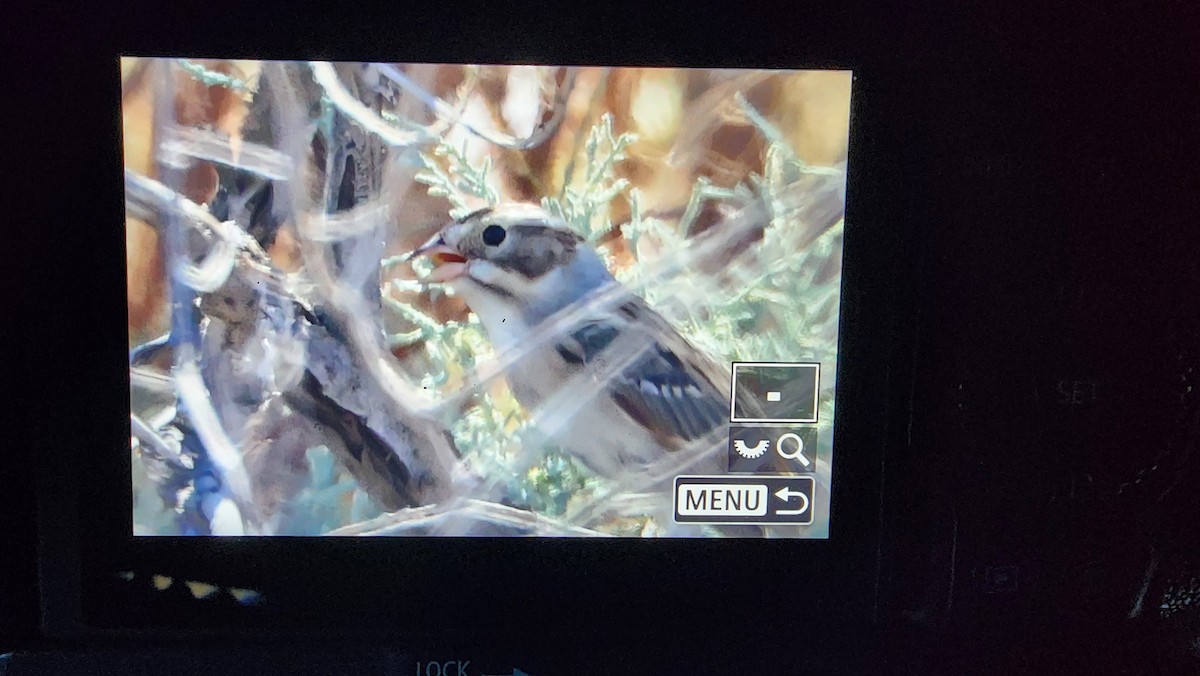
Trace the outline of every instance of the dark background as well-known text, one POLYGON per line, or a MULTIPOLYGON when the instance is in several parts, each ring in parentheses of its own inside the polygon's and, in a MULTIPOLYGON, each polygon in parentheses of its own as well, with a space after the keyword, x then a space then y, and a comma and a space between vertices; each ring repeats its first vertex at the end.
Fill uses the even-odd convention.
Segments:
MULTIPOLYGON (((346 4, 321 16, 295 5, 227 8, 216 3, 62 7, 44 3, 10 19, 11 75, 33 91, 6 104, 9 207, 7 272, 19 276, 5 294, 12 389, 6 407, 11 434, 0 460, 0 532, 6 533, 0 589, 0 648, 82 651, 90 645, 52 645, 39 633, 34 502, 40 483, 43 515, 58 508, 56 476, 36 472, 33 452, 75 454, 61 440, 85 442, 97 422, 75 403, 111 396, 124 364, 97 358, 94 372, 67 372, 63 354, 124 352, 124 337, 95 298, 122 288, 123 271, 110 265, 111 240, 86 218, 100 178, 76 142, 117 126, 116 93, 89 92, 98 53, 203 51, 222 56, 369 58, 404 46, 433 60, 559 61, 789 66, 827 53, 831 63, 858 62, 890 78, 869 83, 904 123, 894 208, 912 241, 912 313, 900 332, 915 364, 891 425, 884 517, 889 562, 879 583, 886 610, 877 634, 855 637, 887 673, 1194 673, 1200 670, 1200 617, 1195 610, 1162 617, 1157 608, 1164 591, 1200 572, 1197 466, 1200 279, 1196 158, 1200 143, 1196 9, 1184 2, 921 4, 820 7, 768 2, 638 13, 614 4, 529 8, 392 3, 378 11, 346 4), (1144 611, 1131 613, 1144 587, 1144 611)), ((682 636, 671 647, 595 642, 595 653, 510 657, 556 667, 530 673, 674 673, 668 664, 699 649, 682 636)), ((248 670, 399 671, 400 654, 355 650, 356 668, 336 645, 321 644, 306 658, 247 648, 243 660, 221 657, 248 670)), ((731 650, 705 664, 712 673, 800 670, 777 660, 806 652, 798 647, 731 650)), ((124 665, 92 656, 80 672, 130 673, 147 667, 143 644, 122 646, 124 665)), ((154 671, 197 672, 215 658, 202 652, 161 651, 154 671)), ((70 566, 69 552, 44 551, 48 564, 70 566)), ((43 673, 73 673, 63 657, 43 673)))

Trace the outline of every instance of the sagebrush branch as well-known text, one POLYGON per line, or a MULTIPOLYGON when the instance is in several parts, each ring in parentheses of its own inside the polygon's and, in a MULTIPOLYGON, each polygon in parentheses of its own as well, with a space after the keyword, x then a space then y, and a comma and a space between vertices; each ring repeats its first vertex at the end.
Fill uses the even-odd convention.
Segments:
MULTIPOLYGON (((347 368, 366 371, 383 379, 391 385, 358 387, 351 391, 329 388, 324 394, 343 408, 343 413, 366 414, 367 410, 377 409, 389 412, 394 433, 385 435, 390 447, 387 451, 407 461, 414 452, 438 458, 440 484, 448 484, 456 452, 446 429, 416 413, 423 397, 404 381, 401 375, 383 366, 372 368, 368 365, 372 360, 358 346, 370 343, 363 326, 354 327, 348 315, 338 312, 339 316, 351 326, 344 336, 335 337, 323 330, 311 337, 321 349, 308 349, 308 372, 345 372, 347 368), (418 448, 400 450, 398 444, 418 448), (375 401, 362 403, 364 397, 375 401)), ((302 300, 292 292, 296 284, 288 284, 272 268, 256 242, 232 223, 221 223, 204 209, 179 195, 163 184, 126 170, 127 202, 130 214, 158 227, 172 213, 180 216, 184 224, 215 240, 238 243, 237 274, 244 274, 256 282, 267 283, 272 292, 302 308, 310 307, 307 297, 302 300)), ((193 422, 214 459, 239 491, 250 491, 236 449, 223 432, 208 425, 216 417, 200 415, 201 420, 193 422)), ((180 396, 207 398, 209 394, 198 374, 176 371, 174 385, 180 396)), ((366 486, 380 504, 394 507, 408 502, 422 491, 403 491, 399 495, 381 494, 377 488, 387 482, 366 482, 366 486)), ((187 410, 201 411, 207 407, 198 399, 187 410)), ((316 329, 323 329, 322 323, 309 313, 309 320, 316 329)), ((374 354, 374 360, 386 359, 386 355, 374 354)), ((354 464, 356 458, 343 458, 348 463, 354 464)))
MULTIPOLYGON (((464 82, 458 86, 458 99, 456 104, 452 106, 430 92, 394 67, 386 64, 373 64, 367 67, 386 79, 391 80, 433 112, 445 111, 436 115, 436 120, 422 130, 431 138, 439 138, 464 117, 467 105, 479 82, 478 67, 466 67, 464 82), (390 73, 383 71, 389 68, 403 78, 403 83, 394 79, 390 73)), ((397 115, 384 113, 383 117, 388 120, 392 118, 413 127, 420 127, 419 123, 409 120, 404 120, 397 115)))
POLYGON ((192 127, 175 126, 171 131, 171 138, 160 145, 159 150, 165 162, 187 164, 192 158, 216 163, 271 180, 284 180, 289 176, 288 156, 268 146, 229 137, 214 131, 192 127))
POLYGON ((539 123, 527 138, 519 138, 506 133, 488 131, 472 125, 463 118, 462 110, 456 109, 428 92, 414 82, 397 68, 391 65, 378 65, 377 70, 385 77, 419 99, 427 105, 442 119, 455 124, 459 124, 468 132, 492 144, 503 148, 515 150, 529 150, 538 147, 547 141, 559 128, 564 118, 569 97, 574 88, 577 72, 572 68, 567 68, 563 83, 556 86, 555 94, 551 102, 551 115, 543 121, 539 123))
MULTIPOLYGON (((127 215, 160 230, 171 216, 181 218, 185 226, 196 233, 211 246, 221 243, 221 256, 228 257, 232 268, 236 267, 256 283, 283 297, 293 297, 282 276, 272 268, 269 256, 253 238, 234 223, 220 221, 205 208, 187 199, 166 185, 129 169, 125 169, 125 202, 127 215)), ((199 252, 207 261, 211 252, 199 252)))
POLYGON ((501 536, 567 537, 612 537, 609 534, 575 525, 555 518, 493 502, 473 499, 460 499, 443 504, 404 510, 340 528, 330 532, 329 536, 380 536, 421 535, 501 536))
MULTIPOLYGON (((385 348, 385 337, 378 317, 378 305, 368 301, 360 284, 349 284, 340 273, 322 226, 328 223, 327 209, 316 203, 325 197, 302 190, 291 190, 289 204, 298 237, 304 270, 312 285, 313 301, 321 306, 329 324, 335 327, 344 357, 354 376, 348 380, 332 369, 317 369, 313 372, 328 396, 341 403, 356 402, 351 409, 363 417, 367 425, 387 441, 411 473, 407 480, 411 495, 422 505, 451 498, 461 456, 447 427, 426 412, 433 406, 431 398, 409 382, 385 348)), ((291 86, 287 69, 273 69, 263 72, 278 87, 272 87, 278 110, 303 110, 299 93, 291 86)), ((293 154, 291 184, 308 185, 314 172, 320 172, 308 143, 297 143, 287 149, 293 154)), ((302 118, 281 116, 283 137, 298 139, 329 132, 312 129, 302 118)), ((314 74, 327 90, 336 89, 347 95, 329 64, 312 64, 314 74)), ((366 110, 362 103, 345 101, 351 110, 339 108, 353 124, 363 122, 351 113, 366 110)), ((370 237, 371 227, 366 234, 353 240, 337 242, 344 249, 370 237)), ((367 148, 361 148, 361 158, 374 158, 367 148)), ((378 171, 378 166, 365 166, 364 171, 378 171)), ((361 275, 361 267, 349 272, 361 275)), ((380 131, 364 125, 367 132, 380 131)), ((374 117, 365 124, 374 125, 374 117)))
POLYGON ((140 443, 152 451, 159 457, 180 469, 189 470, 193 469, 193 464, 189 457, 184 455, 178 443, 173 443, 162 437, 147 423, 135 414, 131 414, 131 431, 133 436, 140 443))
MULTIPOLYGON (((181 410, 195 431, 216 473, 218 484, 208 491, 210 499, 200 499, 200 510, 212 533, 232 533, 257 532, 259 524, 253 505, 252 487, 239 452, 222 423, 211 394, 201 374, 200 343, 204 331, 193 310, 197 292, 212 292, 227 281, 243 245, 213 217, 207 228, 196 229, 194 222, 204 210, 162 184, 142 184, 129 191, 129 179, 138 175, 126 171, 127 194, 151 198, 148 203, 158 208, 155 221, 165 245, 171 303, 171 336, 174 342, 172 373, 181 410), (202 257, 204 262, 197 266, 194 261, 202 257)), ((165 161, 160 149, 162 144, 171 141, 177 125, 178 94, 172 63, 164 61, 157 65, 153 117, 154 160, 159 174, 183 182, 183 167, 165 161)))
POLYGON ((310 66, 315 80, 333 105, 347 117, 357 123, 365 130, 375 135, 387 144, 397 147, 407 147, 431 141, 434 137, 426 130, 404 131, 393 126, 351 94, 342 83, 332 64, 323 62, 310 62, 310 66))

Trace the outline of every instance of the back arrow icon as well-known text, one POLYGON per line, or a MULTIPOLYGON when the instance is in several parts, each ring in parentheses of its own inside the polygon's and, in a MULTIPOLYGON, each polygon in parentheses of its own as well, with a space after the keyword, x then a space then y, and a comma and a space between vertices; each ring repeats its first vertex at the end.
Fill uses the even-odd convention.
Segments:
POLYGON ((781 515, 798 515, 807 511, 809 507, 809 497, 803 492, 789 490, 788 486, 784 486, 773 494, 785 502, 790 502, 790 498, 797 497, 801 498, 801 508, 796 510, 776 510, 774 514, 781 515))

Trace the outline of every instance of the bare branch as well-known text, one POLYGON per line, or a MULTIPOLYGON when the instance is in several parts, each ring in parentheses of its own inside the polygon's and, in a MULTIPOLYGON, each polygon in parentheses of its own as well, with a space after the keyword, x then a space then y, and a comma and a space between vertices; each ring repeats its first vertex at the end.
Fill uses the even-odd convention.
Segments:
MULTIPOLYGON (((462 95, 456 107, 433 95, 394 66, 389 64, 372 64, 371 68, 428 106, 438 116, 438 123, 412 131, 406 131, 396 128, 353 96, 341 82, 332 64, 323 62, 309 62, 314 78, 334 105, 345 115, 390 145, 408 147, 433 141, 451 125, 460 124, 470 133, 500 147, 518 150, 527 150, 540 146, 556 133, 565 116, 568 101, 577 77, 577 69, 567 68, 563 83, 556 86, 554 98, 551 103, 551 116, 537 126, 528 138, 518 138, 508 134, 482 130, 465 121, 463 114, 468 96, 462 95)), ((474 86, 466 88, 469 93, 474 86)))
POLYGON ((206 272, 209 258, 236 266, 251 279, 283 297, 292 295, 282 277, 270 267, 270 259, 254 239, 231 221, 223 222, 214 217, 208 210, 183 197, 166 185, 126 168, 125 173, 125 200, 128 215, 160 229, 165 221, 176 216, 183 219, 184 225, 199 232, 208 239, 217 239, 216 250, 209 254, 201 266, 193 266, 192 274, 183 276, 186 282, 203 282, 203 289, 187 284, 196 291, 212 291, 220 287, 208 288, 215 279, 215 272, 206 272))
POLYGON ((377 66, 377 70, 384 76, 425 103, 441 118, 460 125, 470 133, 490 143, 504 148, 518 150, 528 150, 542 145, 556 132, 565 116, 568 98, 573 90, 577 74, 576 69, 567 67, 563 85, 556 87, 555 95, 551 104, 551 117, 538 125, 530 136, 522 139, 508 134, 488 132, 472 125, 463 118, 462 110, 452 108, 442 100, 434 96, 409 78, 394 66, 385 64, 377 66))
MULTIPOLYGON (((264 263, 258 263, 257 244, 233 223, 220 223, 205 210, 186 200, 158 182, 127 171, 126 184, 131 187, 126 196, 132 209, 136 209, 156 224, 170 214, 178 214, 184 217, 190 226, 214 236, 221 236, 218 242, 238 241, 249 248, 241 250, 236 273, 259 283, 282 299, 304 307, 308 306, 298 293, 299 284, 289 283, 264 263)), ((186 393, 203 398, 209 397, 202 380, 192 384, 191 389, 183 390, 179 382, 172 383, 168 378, 148 369, 131 368, 131 382, 161 392, 178 388, 181 396, 186 393)), ((309 350, 309 369, 343 371, 345 364, 337 361, 338 348, 331 347, 317 351, 309 350)), ((388 505, 396 504, 397 497, 387 493, 380 493, 378 485, 367 481, 363 484, 380 503, 388 505)), ((344 393, 331 392, 330 396, 336 401, 341 396, 340 406, 346 406, 344 393)), ((323 332, 309 340, 332 342, 323 332)), ((208 438, 216 437, 219 429, 207 429, 208 438)), ((346 455, 346 462, 353 465, 354 458, 346 455)), ((189 411, 194 409, 194 405, 186 405, 189 411)), ((225 446, 218 438, 214 443, 225 446)))
MULTIPOLYGON (((452 106, 429 92, 419 84, 394 67, 386 64, 372 64, 367 66, 372 72, 398 84, 426 107, 434 111, 436 120, 424 128, 424 132, 433 140, 441 136, 463 117, 468 103, 478 84, 478 67, 466 67, 466 76, 464 82, 458 86, 457 103, 452 106), (403 84, 392 77, 392 73, 396 73, 408 84, 403 84), (386 68, 391 69, 389 73, 382 72, 386 68)), ((417 122, 409 122, 413 127, 421 127, 417 122)))
MULTIPOLYGON (((305 271, 313 286, 314 300, 318 299, 330 322, 338 327, 338 345, 323 347, 351 364, 354 377, 346 381, 344 370, 314 372, 329 397, 346 407, 348 396, 356 405, 350 409, 363 417, 367 425, 386 440, 411 474, 409 494, 421 505, 449 498, 458 473, 459 455, 447 427, 424 412, 432 407, 430 398, 400 373, 391 354, 384 349, 383 331, 372 319, 377 316, 359 286, 338 278, 331 251, 320 231, 328 221, 312 203, 315 197, 302 190, 291 190, 289 195, 305 271)), ((310 128, 299 115, 282 113, 279 121, 285 136, 293 141, 287 148, 292 155, 293 185, 306 185, 305 177, 314 170, 305 135, 310 128)), ((298 111, 298 93, 289 81, 290 73, 281 67, 263 73, 279 82, 277 111, 298 111)), ((328 81, 333 74, 330 64, 312 64, 314 73, 325 80, 326 90, 341 88, 340 83, 328 81)), ((338 107, 355 122, 364 122, 338 107)))
MULTIPOLYGON (((172 300, 171 335, 175 341, 173 373, 181 410, 185 412, 215 469, 219 472, 220 486, 213 494, 204 515, 213 531, 232 532, 257 529, 250 483, 239 453, 224 429, 200 372, 199 347, 201 332, 192 312, 197 287, 188 285, 198 279, 188 279, 187 268, 196 266, 188 260, 189 233, 197 220, 208 228, 200 230, 201 234, 216 235, 224 245, 219 259, 224 267, 231 251, 236 252, 246 247, 244 232, 240 237, 228 228, 233 224, 222 224, 200 207, 160 184, 135 183, 135 188, 147 188, 140 196, 156 207, 165 241, 169 269, 177 273, 171 275, 170 291, 172 300)), ((175 116, 176 93, 171 62, 163 61, 155 68, 154 139, 158 145, 170 140, 177 123, 175 116)), ((182 171, 163 162, 158 152, 154 155, 161 173, 182 181, 182 171)), ((138 175, 127 170, 126 185, 138 175)), ((200 269, 192 271, 197 275, 213 271, 200 269)))
MULTIPOLYGON (((209 392, 203 381, 191 346, 182 345, 177 348, 178 360, 174 373, 177 391, 191 423, 214 464, 221 470, 223 479, 230 489, 233 496, 243 510, 253 504, 250 481, 243 465, 240 453, 225 431, 212 404, 209 392)), ((244 518, 250 516, 243 511, 244 518)))
POLYGON ((360 125, 367 131, 376 135, 387 144, 394 146, 407 147, 430 141, 432 137, 424 130, 416 131, 403 131, 392 126, 351 94, 342 83, 332 65, 324 62, 309 62, 315 81, 320 85, 331 102, 346 116, 360 125))
POLYGON ((229 278, 235 266, 240 249, 226 240, 218 240, 201 263, 197 265, 180 259, 175 259, 174 272, 180 281, 195 291, 202 293, 211 293, 221 288, 229 278))
POLYGON ((174 386, 170 377, 153 369, 136 367, 131 367, 130 371, 131 385, 142 388, 153 393, 164 394, 174 392, 174 386))
MULTIPOLYGON (((424 502, 447 497, 459 456, 445 427, 424 412, 432 408, 432 401, 424 392, 411 385, 397 369, 392 356, 384 350, 382 333, 367 319, 371 314, 362 295, 335 278, 323 247, 302 236, 301 249, 305 267, 316 285, 318 294, 344 332, 348 348, 367 388, 360 396, 370 397, 374 405, 380 407, 379 414, 395 432, 392 436, 409 447, 395 449, 411 456, 405 459, 416 467, 427 466, 438 485, 428 487, 433 494, 424 496, 424 502)), ((372 416, 367 416, 370 422, 378 426, 381 420, 372 416)))
POLYGON ((311 214, 307 222, 308 236, 315 242, 329 243, 346 240, 365 235, 377 229, 390 218, 390 210, 387 199, 379 199, 361 203, 353 208, 336 214, 311 214))
POLYGON ((187 166, 189 158, 214 162, 271 180, 286 180, 290 174, 289 159, 287 155, 267 146, 250 142, 231 140, 228 136, 210 130, 176 125, 171 131, 171 138, 159 145, 159 150, 163 155, 163 161, 175 165, 187 166))
POLYGON ((562 520, 492 502, 472 499, 459 499, 442 504, 404 510, 331 531, 329 536, 391 536, 450 535, 473 536, 602 537, 612 537, 606 533, 577 526, 562 520))
POLYGON ((207 236, 219 238, 247 249, 264 263, 268 260, 267 256, 252 238, 233 223, 220 221, 205 208, 185 198, 169 187, 160 182, 142 175, 131 169, 125 169, 125 198, 127 214, 158 228, 162 222, 174 217, 184 218, 186 226, 197 230, 207 236))
POLYGON ((182 454, 179 444, 163 438, 148 424, 135 414, 131 414, 131 427, 132 435, 143 445, 152 451, 158 456, 178 468, 190 471, 193 467, 191 459, 182 454))

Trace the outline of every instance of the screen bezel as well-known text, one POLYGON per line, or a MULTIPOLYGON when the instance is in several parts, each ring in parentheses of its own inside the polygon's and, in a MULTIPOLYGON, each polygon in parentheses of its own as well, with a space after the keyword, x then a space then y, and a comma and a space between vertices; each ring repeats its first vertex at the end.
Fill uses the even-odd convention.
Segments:
MULTIPOLYGON (((844 54, 825 61, 762 58, 745 61, 690 55, 685 58, 630 58, 641 65, 670 65, 672 60, 698 67, 836 68, 854 71, 838 364, 831 520, 828 540, 669 540, 254 538, 134 538, 130 521, 128 389, 120 292, 96 294, 89 309, 105 332, 93 352, 79 356, 82 370, 98 374, 92 386, 73 393, 87 405, 88 443, 51 433, 44 443, 62 453, 53 463, 70 477, 72 497, 43 512, 44 520, 71 513, 72 524, 55 521, 45 537, 65 558, 44 568, 47 614, 64 616, 77 593, 76 621, 57 624, 65 632, 167 634, 198 631, 231 634, 358 632, 414 637, 486 629, 493 635, 518 633, 534 626, 551 633, 582 635, 604 627, 608 639, 617 640, 617 617, 658 618, 648 630, 642 620, 627 627, 630 634, 690 632, 696 636, 712 629, 704 618, 720 612, 723 623, 786 615, 798 604, 820 613, 822 629, 869 624, 878 614, 882 553, 880 536, 882 480, 898 382, 904 381, 903 357, 893 334, 909 272, 902 255, 907 229, 902 216, 887 208, 898 187, 895 155, 886 149, 900 137, 885 117, 892 101, 876 86, 887 70, 844 54), (166 595, 152 603, 115 575, 124 569, 262 590, 266 602, 252 607, 200 603, 166 595), (779 574, 793 565, 803 566, 799 581, 779 574), (513 609, 530 609, 532 616, 514 621, 513 609), (71 582, 49 590, 57 574, 71 582), (581 614, 579 606, 600 610, 581 614)), ((117 279, 123 222, 120 145, 113 140, 120 128, 119 71, 115 52, 88 72, 103 73, 110 90, 97 96, 112 107, 96 126, 110 130, 98 139, 96 201, 104 210, 91 261, 105 283, 117 279)), ((447 58, 454 45, 405 55, 377 45, 376 53, 338 54, 339 60, 604 64, 597 56, 539 53, 536 58, 473 54, 484 58, 447 58)), ((239 53, 235 50, 164 49, 160 47, 142 54, 239 53)), ((284 50, 261 58, 318 57, 310 50, 284 50)))

